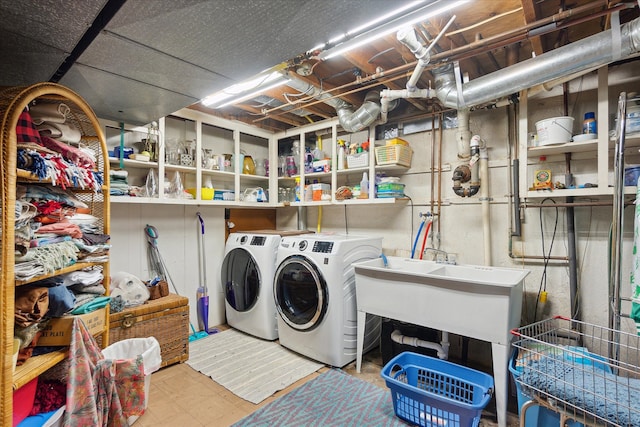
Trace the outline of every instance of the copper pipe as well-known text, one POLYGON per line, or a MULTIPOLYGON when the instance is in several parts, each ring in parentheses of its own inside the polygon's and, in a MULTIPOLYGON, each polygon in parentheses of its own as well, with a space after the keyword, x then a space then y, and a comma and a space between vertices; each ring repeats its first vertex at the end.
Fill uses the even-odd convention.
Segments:
POLYGON ((441 182, 442 174, 442 152, 443 130, 444 125, 443 122, 443 115, 441 111, 438 116, 439 120, 438 151, 438 195, 437 199, 438 229, 438 234, 440 234, 441 226, 441 217, 442 195, 442 186, 441 182))
POLYGON ((435 133, 436 135, 435 126, 435 121, 432 115, 431 122, 432 127, 431 130, 431 176, 430 207, 430 211, 433 215, 434 211, 434 206, 435 202, 434 198, 435 188, 435 133))

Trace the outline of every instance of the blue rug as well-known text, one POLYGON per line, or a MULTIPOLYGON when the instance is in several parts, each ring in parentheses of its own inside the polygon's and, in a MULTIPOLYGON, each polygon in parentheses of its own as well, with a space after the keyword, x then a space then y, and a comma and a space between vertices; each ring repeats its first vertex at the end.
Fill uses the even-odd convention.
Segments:
POLYGON ((331 369, 234 424, 233 427, 284 426, 351 426, 355 427, 368 426, 407 426, 400 419, 395 416, 390 391, 349 375, 338 369, 331 369))

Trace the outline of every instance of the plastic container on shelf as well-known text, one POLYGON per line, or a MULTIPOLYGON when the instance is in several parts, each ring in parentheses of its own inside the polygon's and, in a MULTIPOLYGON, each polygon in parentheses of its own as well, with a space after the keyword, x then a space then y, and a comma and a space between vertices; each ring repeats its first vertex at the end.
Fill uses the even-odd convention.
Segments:
POLYGON ((369 165, 369 152, 361 152, 355 154, 346 156, 347 162, 347 166, 350 170, 352 168, 365 167, 369 165))
POLYGON ((360 193, 359 197, 362 198, 367 198, 369 193, 369 182, 367 172, 363 172, 363 176, 361 181, 360 184, 360 193))
POLYGON ((346 153, 344 143, 339 144, 338 159, 338 169, 340 170, 344 170, 345 168, 345 161, 346 153))
POLYGON ((572 141, 574 117, 562 116, 564 117, 554 117, 536 122, 536 129, 538 137, 538 146, 541 146, 566 143, 572 141))
MULTIPOLYGON (((212 188, 204 188, 204 187, 200 189, 201 200, 213 200, 215 192, 216 191, 212 188)), ((198 198, 197 197, 197 193, 195 188, 187 188, 186 191, 193 196, 194 199, 198 198)))
POLYGON ((595 113, 593 112, 587 112, 584 117, 583 124, 583 134, 597 134, 597 122, 595 118, 595 113))

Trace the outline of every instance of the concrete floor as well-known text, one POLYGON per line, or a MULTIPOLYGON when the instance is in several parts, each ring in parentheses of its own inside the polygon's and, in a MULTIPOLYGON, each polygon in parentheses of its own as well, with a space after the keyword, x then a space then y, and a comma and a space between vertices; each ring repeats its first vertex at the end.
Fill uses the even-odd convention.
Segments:
MULTIPOLYGON (((253 404, 238 397, 206 376, 194 370, 186 364, 178 364, 161 369, 152 375, 148 407, 145 414, 137 420, 134 427, 172 427, 176 426, 189 427, 229 426, 265 405, 316 377, 330 368, 325 367, 283 390, 276 393, 259 404, 253 404)), ((361 373, 356 373, 355 361, 342 368, 345 372, 388 390, 380 374, 382 367, 382 358, 377 348, 364 355, 361 373)), ((495 414, 490 403, 483 415, 480 427, 497 426, 495 414)), ((518 416, 509 413, 509 427, 519 426, 518 416)))

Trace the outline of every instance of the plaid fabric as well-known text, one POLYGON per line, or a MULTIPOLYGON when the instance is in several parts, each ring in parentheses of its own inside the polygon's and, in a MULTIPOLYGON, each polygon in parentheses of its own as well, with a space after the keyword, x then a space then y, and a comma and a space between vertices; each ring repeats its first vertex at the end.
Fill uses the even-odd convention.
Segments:
POLYGON ((37 144, 42 145, 41 137, 33 122, 31 116, 27 110, 26 110, 21 113, 18 122, 16 126, 17 140, 19 142, 32 142, 37 144))

